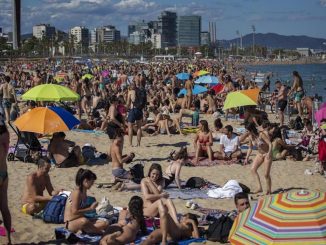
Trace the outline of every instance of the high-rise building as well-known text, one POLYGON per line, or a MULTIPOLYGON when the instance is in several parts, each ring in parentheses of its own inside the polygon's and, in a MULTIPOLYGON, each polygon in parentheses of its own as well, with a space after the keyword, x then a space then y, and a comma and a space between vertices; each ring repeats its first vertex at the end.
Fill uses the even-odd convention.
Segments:
POLYGON ((128 37, 130 37, 130 33, 131 34, 136 31, 136 23, 131 23, 133 24, 129 24, 128 27, 128 37))
POLYGON ((120 41, 121 39, 120 31, 118 30, 113 26, 107 25, 109 26, 107 26, 96 28, 96 41, 99 42, 111 42, 120 41))
POLYGON ((205 32, 201 32, 201 45, 210 45, 211 42, 210 37, 210 33, 206 31, 205 32))
POLYGON ((161 34, 157 33, 156 34, 152 34, 151 36, 151 40, 152 46, 154 49, 160 49, 162 48, 161 39, 161 34))
POLYGON ((73 38, 75 46, 77 46, 77 44, 81 44, 83 48, 84 47, 88 47, 89 45, 89 30, 86 28, 82 26, 77 26, 70 29, 70 36, 73 38))
POLYGON ((55 27, 51 26, 48 24, 38 24, 33 26, 33 36, 37 38, 37 39, 41 39, 46 37, 47 38, 52 38, 56 36, 56 34, 55 27))
POLYGON ((134 31, 136 32, 131 33, 129 39, 129 43, 136 45, 139 45, 141 43, 145 43, 146 37, 144 33, 138 31, 134 31))
POLYGON ((201 16, 192 15, 190 16, 180 16, 178 17, 177 26, 177 34, 178 46, 182 46, 186 47, 193 46, 200 46, 201 38, 201 16))
POLYGON ((158 18, 158 26, 159 32, 161 35, 161 43, 163 48, 168 47, 176 46, 177 24, 177 14, 174 12, 167 11, 163 11, 159 17, 158 18))
POLYGON ((20 46, 21 27, 21 0, 12 0, 12 6, 13 10, 12 15, 13 26, 12 30, 13 36, 13 49, 18 49, 20 46))

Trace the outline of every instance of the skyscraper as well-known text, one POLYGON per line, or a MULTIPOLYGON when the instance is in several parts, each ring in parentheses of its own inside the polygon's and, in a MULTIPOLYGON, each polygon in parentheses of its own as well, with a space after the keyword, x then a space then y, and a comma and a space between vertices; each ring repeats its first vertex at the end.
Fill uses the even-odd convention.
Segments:
POLYGON ((70 36, 72 36, 74 41, 75 46, 76 48, 79 43, 83 48, 87 48, 89 45, 89 30, 86 28, 82 26, 77 26, 70 29, 70 36))
POLYGON ((201 16, 192 15, 190 16, 179 16, 178 19, 177 23, 178 31, 177 38, 178 42, 178 46, 185 46, 183 47, 192 46, 200 46, 201 38, 201 16))
POLYGON ((159 17, 158 18, 159 22, 158 23, 159 32, 161 35, 161 42, 162 48, 176 46, 177 20, 177 14, 174 12, 167 11, 163 11, 159 17))
POLYGON ((19 0, 12 0, 12 4, 13 12, 12 16, 13 20, 13 26, 12 30, 13 34, 13 49, 18 49, 20 45, 21 26, 21 1, 19 0))
POLYGON ((51 26, 48 24, 38 24, 33 26, 33 36, 39 39, 43 39, 44 37, 48 38, 52 38, 56 36, 56 34, 55 27, 51 26))

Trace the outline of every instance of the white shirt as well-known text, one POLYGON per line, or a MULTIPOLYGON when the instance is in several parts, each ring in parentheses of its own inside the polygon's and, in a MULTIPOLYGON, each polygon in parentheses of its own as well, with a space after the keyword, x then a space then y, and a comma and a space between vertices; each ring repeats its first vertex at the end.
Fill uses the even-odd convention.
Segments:
POLYGON ((234 133, 231 137, 231 139, 228 138, 227 135, 222 135, 220 140, 220 144, 224 146, 224 152, 232 152, 236 150, 240 144, 239 139, 240 138, 236 135, 234 133))

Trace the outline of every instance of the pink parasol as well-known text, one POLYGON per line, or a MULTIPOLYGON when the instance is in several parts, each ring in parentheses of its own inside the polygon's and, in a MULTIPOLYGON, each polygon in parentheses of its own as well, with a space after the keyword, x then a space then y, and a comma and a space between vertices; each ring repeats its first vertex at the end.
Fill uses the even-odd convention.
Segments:
POLYGON ((322 119, 326 119, 326 107, 325 103, 324 103, 319 110, 315 112, 315 118, 319 126, 320 126, 320 122, 322 119))
POLYGON ((109 71, 108 70, 104 70, 103 72, 102 70, 102 75, 104 78, 108 76, 109 75, 109 71))

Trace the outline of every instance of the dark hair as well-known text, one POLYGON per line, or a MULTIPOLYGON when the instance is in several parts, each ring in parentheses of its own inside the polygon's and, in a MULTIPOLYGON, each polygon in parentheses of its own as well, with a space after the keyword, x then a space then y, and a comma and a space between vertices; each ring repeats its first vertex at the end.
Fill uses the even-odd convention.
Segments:
POLYGON ((63 138, 67 135, 63 132, 57 132, 53 134, 53 138, 63 138))
POLYGON ((263 120, 262 127, 263 128, 265 128, 263 129, 271 127, 271 123, 269 121, 265 120, 264 122, 263 120))
POLYGON ((214 124, 215 128, 219 128, 219 129, 223 128, 223 123, 222 123, 220 118, 216 118, 218 119, 215 119, 214 124))
POLYGON ((11 79, 10 78, 9 76, 5 76, 4 78, 5 82, 9 83, 11 79))
POLYGON ((255 124, 253 123, 248 123, 246 126, 246 128, 249 132, 254 134, 256 136, 260 135, 259 134, 255 124))
POLYGON ((118 96, 113 95, 112 97, 111 95, 110 102, 112 105, 114 102, 118 102, 119 101, 117 97, 118 96))
POLYGON ((140 227, 140 229, 142 233, 142 235, 146 235, 147 234, 147 230, 144 217, 143 210, 143 200, 141 197, 137 196, 133 196, 130 200, 128 206, 129 212, 132 217, 133 218, 137 221, 140 227))
POLYGON ((203 127, 203 132, 207 132, 205 133, 209 132, 208 122, 205 120, 200 120, 200 123, 203 127))
POLYGON ((149 178, 151 173, 154 169, 155 170, 159 171, 159 179, 162 179, 163 177, 163 173, 161 165, 157 163, 153 163, 150 168, 148 172, 148 176, 149 178))
POLYGON ((281 84, 281 82, 282 81, 278 80, 274 83, 277 84, 281 84))
POLYGON ((283 139, 282 138, 282 133, 280 128, 278 127, 276 127, 273 132, 271 139, 271 141, 273 141, 277 138, 283 139))
POLYGON ((179 160, 179 159, 183 160, 187 160, 188 158, 188 156, 187 147, 181 147, 180 151, 176 153, 176 154, 174 158, 175 160, 179 160))
POLYGON ((46 157, 40 157, 37 161, 38 168, 41 168, 45 166, 46 164, 50 164, 51 163, 49 159, 46 157))
POLYGON ((240 193, 235 194, 234 199, 235 205, 237 205, 238 200, 243 199, 248 199, 249 201, 248 194, 244 192, 240 192, 240 193))
POLYGON ((227 129, 227 131, 232 133, 233 131, 233 127, 231 125, 227 125, 226 124, 225 129, 227 129))
MULTIPOLYGON (((189 219, 193 220, 196 226, 198 226, 199 223, 198 222, 197 215, 196 215, 192 213, 188 213, 184 215, 189 219)), ((191 225, 192 226, 188 226, 191 230, 192 232, 194 229, 195 228, 191 225)))
POLYGON ((81 192, 83 188, 83 182, 85 179, 90 180, 96 180, 97 178, 96 174, 91 171, 91 170, 80 168, 77 173, 76 176, 75 183, 79 188, 81 192))

